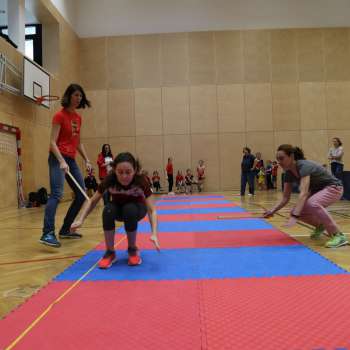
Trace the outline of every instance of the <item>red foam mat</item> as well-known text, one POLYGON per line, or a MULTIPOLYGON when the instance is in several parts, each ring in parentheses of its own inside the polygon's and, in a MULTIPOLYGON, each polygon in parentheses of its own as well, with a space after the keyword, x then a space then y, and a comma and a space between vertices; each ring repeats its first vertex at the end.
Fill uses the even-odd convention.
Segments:
MULTIPOLYGON (((243 230, 198 232, 191 232, 181 233, 177 232, 159 233, 159 238, 161 249, 199 248, 216 248, 233 247, 256 246, 277 246, 296 245, 300 243, 286 234, 276 229, 268 229, 264 230, 255 230, 247 231, 243 230)), ((137 237, 137 244, 140 249, 154 249, 153 245, 149 240, 150 235, 146 234, 139 234, 137 237)), ((121 250, 127 249, 127 240, 125 239, 116 247, 121 250)), ((104 250, 106 244, 102 243, 95 248, 98 250, 104 250)), ((119 241, 124 235, 120 234, 116 234, 115 241, 119 241)))
POLYGON ((204 349, 275 350, 321 350, 350 349, 350 275, 337 275, 335 276, 319 276, 276 278, 255 278, 231 280, 209 280, 200 282, 201 290, 201 316, 206 336, 204 349))
MULTIPOLYGON (((15 349, 57 350, 96 349, 121 349, 212 350, 317 350, 350 349, 350 276, 346 275, 232 279, 191 281, 131 282, 81 282, 49 311, 16 345, 15 349)), ((41 292, 22 307, 9 315, 5 320, 0 321, 0 349, 10 345, 55 297, 68 287, 66 283, 57 282, 50 284, 51 297, 41 292)))
POLYGON ((202 208, 219 208, 230 207, 234 207, 238 206, 233 203, 223 203, 221 204, 196 204, 192 205, 188 204, 189 205, 176 205, 178 204, 172 205, 162 205, 160 206, 156 204, 157 209, 169 210, 176 209, 186 209, 193 208, 191 209, 202 208))
MULTIPOLYGON (((219 215, 220 216, 221 216, 234 219, 234 218, 238 218, 253 217, 252 213, 246 212, 239 212, 229 213, 225 212, 221 213, 219 208, 217 213, 197 214, 171 214, 159 215, 159 211, 158 214, 158 221, 164 222, 173 221, 171 222, 182 221, 194 221, 217 220, 219 215)), ((147 216, 141 221, 149 221, 147 216)))
MULTIPOLYGON (((38 316, 44 312, 46 308, 68 289, 74 282, 51 282, 37 293, 27 300, 24 304, 7 315, 4 319, 0 320, 0 349, 4 349, 22 333, 38 316)), ((34 349, 36 348, 27 347, 27 349, 34 349)), ((57 325, 57 329, 61 326, 57 325)))
MULTIPOLYGON (((134 350, 148 349, 167 350, 171 349, 192 350, 202 348, 199 308, 199 295, 198 282, 192 281, 146 282, 114 282, 82 282, 60 301, 17 345, 16 349, 54 350, 101 349, 107 350, 111 349, 134 350)), ((14 338, 9 320, 2 323, 2 335, 1 345, 8 345, 14 338)), ((14 313, 13 319, 20 321, 22 315, 14 313)), ((29 312, 24 308, 21 314, 25 315, 29 312)))

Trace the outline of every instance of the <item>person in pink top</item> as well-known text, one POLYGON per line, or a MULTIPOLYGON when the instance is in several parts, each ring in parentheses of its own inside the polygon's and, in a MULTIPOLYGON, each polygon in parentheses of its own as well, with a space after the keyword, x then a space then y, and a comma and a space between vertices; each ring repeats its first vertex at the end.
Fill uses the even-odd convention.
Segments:
POLYGON ((305 159, 303 151, 299 148, 286 144, 278 146, 276 158, 282 168, 285 172, 283 197, 281 201, 272 208, 264 213, 264 217, 268 218, 282 208, 289 202, 292 191, 292 183, 298 183, 300 191, 297 201, 290 213, 290 217, 285 226, 290 227, 296 224, 297 219, 316 227, 310 237, 317 240, 325 230, 330 239, 326 243, 326 248, 336 248, 348 244, 347 239, 329 213, 326 208, 340 199, 343 193, 343 187, 341 181, 331 174, 321 165, 310 160, 305 159))

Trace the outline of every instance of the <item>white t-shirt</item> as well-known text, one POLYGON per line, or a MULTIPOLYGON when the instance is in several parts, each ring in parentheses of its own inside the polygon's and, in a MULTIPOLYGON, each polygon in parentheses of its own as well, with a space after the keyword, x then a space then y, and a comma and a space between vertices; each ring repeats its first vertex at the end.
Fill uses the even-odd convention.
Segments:
POLYGON ((106 168, 107 172, 110 172, 112 169, 111 165, 109 164, 114 161, 113 160, 111 157, 106 157, 105 156, 104 161, 106 165, 106 168))
POLYGON ((338 163, 343 164, 342 158, 344 153, 342 145, 337 148, 333 147, 329 149, 329 157, 340 157, 340 159, 339 160, 333 159, 330 160, 331 163, 338 163))

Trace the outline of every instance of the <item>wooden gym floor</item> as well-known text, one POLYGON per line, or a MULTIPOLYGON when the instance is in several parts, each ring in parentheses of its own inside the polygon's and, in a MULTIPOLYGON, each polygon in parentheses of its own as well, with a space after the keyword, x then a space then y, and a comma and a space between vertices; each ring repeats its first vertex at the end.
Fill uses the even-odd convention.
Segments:
MULTIPOLYGON (((84 238, 80 240, 64 240, 60 249, 50 248, 38 243, 41 232, 44 208, 18 209, 8 209, 0 211, 0 306, 0 319, 45 285, 55 276, 65 269, 81 256, 85 254, 103 240, 102 221, 101 223, 102 203, 93 212, 87 219, 82 230, 84 238)), ((350 245, 336 249, 324 249, 325 237, 314 242, 309 239, 310 228, 304 224, 299 224, 292 228, 285 228, 281 226, 286 222, 288 215, 288 209, 284 208, 270 220, 275 227, 291 235, 304 244, 308 246, 347 270, 350 271, 350 245)), ((228 199, 238 203, 247 210, 256 213, 262 213, 264 208, 270 208, 280 197, 282 193, 271 191, 260 191, 253 197, 246 196, 242 201, 239 195, 234 195, 230 192, 219 192, 228 199)), ((340 201, 329 208, 335 220, 350 239, 350 201, 340 201)), ((59 228, 70 202, 64 202, 59 206, 56 219, 56 226, 59 228)), ((289 206, 296 200, 294 196, 289 206)))

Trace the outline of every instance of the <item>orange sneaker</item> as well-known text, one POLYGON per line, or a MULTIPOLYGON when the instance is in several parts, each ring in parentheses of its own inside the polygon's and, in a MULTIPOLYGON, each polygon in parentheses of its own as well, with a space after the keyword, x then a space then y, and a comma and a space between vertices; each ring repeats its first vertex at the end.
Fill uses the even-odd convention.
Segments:
POLYGON ((102 258, 100 260, 98 264, 98 267, 101 269, 107 269, 111 267, 113 263, 117 260, 116 257, 116 255, 114 251, 106 251, 106 252, 102 258))
POLYGON ((128 255, 129 253, 128 264, 130 266, 136 266, 141 264, 142 262, 142 260, 140 256, 139 251, 137 247, 133 248, 128 248, 128 255))

